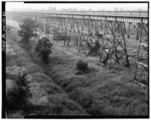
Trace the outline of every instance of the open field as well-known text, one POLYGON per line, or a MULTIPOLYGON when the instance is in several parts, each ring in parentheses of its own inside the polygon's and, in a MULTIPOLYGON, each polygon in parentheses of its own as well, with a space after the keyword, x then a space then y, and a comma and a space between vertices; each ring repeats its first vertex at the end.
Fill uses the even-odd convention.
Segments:
MULTIPOLYGON (((53 44, 52 51, 49 58, 49 64, 45 65, 42 61, 40 57, 35 57, 35 53, 34 48, 37 42, 37 38, 33 38, 30 42, 30 48, 25 50, 20 46, 19 42, 21 38, 17 34, 19 27, 17 23, 13 21, 7 21, 7 25, 11 28, 7 34, 6 47, 6 69, 9 71, 6 71, 6 77, 8 81, 13 81, 15 75, 14 70, 19 68, 24 69, 28 72, 29 76, 30 89, 32 93, 32 97, 30 99, 31 105, 24 110, 15 111, 7 116, 11 118, 14 117, 24 117, 30 115, 42 116, 40 115, 49 116, 109 116, 149 116, 149 104, 148 91, 133 83, 132 82, 134 74, 133 71, 135 66, 132 61, 130 68, 124 68, 123 66, 115 65, 110 70, 100 64, 98 64, 99 58, 95 57, 85 56, 78 54, 76 49, 72 45, 69 47, 63 46, 63 42, 61 41, 58 42, 53 40, 53 36, 51 34, 49 37, 51 43, 53 44), (82 59, 88 63, 89 70, 86 74, 80 75, 75 75, 75 62, 82 59)), ((132 39, 127 40, 128 54, 133 56, 137 50, 137 41, 132 39)))

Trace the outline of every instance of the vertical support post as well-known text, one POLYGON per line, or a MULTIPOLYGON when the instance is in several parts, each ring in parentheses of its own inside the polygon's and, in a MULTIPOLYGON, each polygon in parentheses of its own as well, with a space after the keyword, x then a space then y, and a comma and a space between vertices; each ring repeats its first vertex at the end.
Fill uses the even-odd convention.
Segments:
POLYGON ((137 27, 136 34, 136 40, 139 40, 139 33, 140 35, 139 30, 141 29, 139 23, 137 23, 137 27))
MULTIPOLYGON (((137 52, 136 65, 135 69, 134 80, 138 79, 135 77, 137 77, 137 73, 138 69, 137 61, 139 57, 140 47, 140 46, 139 44, 137 52)), ((142 30, 141 26, 140 27, 140 32, 139 43, 141 43, 142 34, 142 30)), ((141 24, 139 24, 142 25, 142 21, 141 19, 141 24)))
POLYGON ((129 21, 128 25, 127 38, 130 38, 130 29, 131 23, 129 21))

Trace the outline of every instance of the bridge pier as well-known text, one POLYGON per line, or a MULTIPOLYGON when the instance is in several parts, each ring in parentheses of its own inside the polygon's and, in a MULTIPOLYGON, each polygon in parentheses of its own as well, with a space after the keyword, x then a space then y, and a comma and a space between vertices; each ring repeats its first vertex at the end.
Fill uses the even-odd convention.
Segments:
POLYGON ((148 34, 149 30, 147 25, 146 27, 146 23, 145 25, 143 22, 142 20, 140 24, 139 22, 139 29, 140 27, 139 31, 140 29, 139 34, 140 34, 139 39, 139 44, 137 54, 136 64, 134 77, 134 81, 140 82, 146 85, 148 85, 149 73, 149 65, 148 67, 149 61, 148 62, 149 58, 149 52, 148 54, 149 48, 149 43, 148 45, 149 38, 148 36, 149 32, 148 34))
POLYGON ((119 64, 120 63, 124 64, 124 66, 129 67, 129 61, 127 51, 125 36, 125 27, 123 22, 113 21, 109 21, 111 22, 107 22, 109 30, 110 30, 109 32, 110 34, 108 35, 106 34, 105 38, 102 43, 102 56, 101 56, 100 60, 105 58, 103 56, 103 52, 105 55, 104 56, 108 56, 107 55, 108 54, 110 54, 109 61, 109 68, 111 68, 111 65, 117 63, 119 64), (106 52, 106 48, 107 49, 111 52, 110 53, 106 52), (112 62, 114 61, 115 63, 112 62))

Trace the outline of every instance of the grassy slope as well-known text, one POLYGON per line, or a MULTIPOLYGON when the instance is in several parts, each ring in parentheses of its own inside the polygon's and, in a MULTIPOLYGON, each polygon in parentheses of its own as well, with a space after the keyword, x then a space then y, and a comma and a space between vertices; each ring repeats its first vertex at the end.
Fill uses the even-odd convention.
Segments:
MULTIPOLYGON (((131 71, 132 68, 125 68, 118 66, 113 66, 113 69, 109 70, 100 66, 99 68, 96 63, 98 59, 91 57, 83 57, 77 54, 73 48, 72 47, 68 48, 64 46, 63 48, 63 42, 56 42, 51 40, 52 38, 50 37, 51 42, 54 44, 53 51, 53 52, 50 56, 49 65, 44 65, 40 60, 40 58, 37 58, 36 62, 41 65, 44 69, 45 73, 51 77, 55 83, 62 87, 69 95, 71 99, 72 99, 81 105, 85 110, 87 112, 91 115, 99 115, 97 116, 104 115, 127 115, 131 116, 140 115, 148 115, 148 100, 147 96, 148 96, 147 92, 136 85, 131 83, 131 81, 133 78, 133 74, 131 71), (83 59, 89 63, 90 72, 87 74, 78 76, 74 74, 74 66, 75 62, 79 59, 83 59)), ((30 55, 32 58, 34 51, 30 50, 29 50, 30 55)), ((30 42, 33 44, 36 42, 34 40, 30 42)))
MULTIPOLYGON (((34 57, 34 53, 33 49, 35 44, 36 44, 35 40, 32 40, 31 43, 33 47, 33 48, 27 51, 29 55, 35 63, 39 64, 45 73, 52 78, 52 81, 58 85, 66 92, 70 99, 74 100, 75 101, 83 107, 85 111, 91 115, 100 115, 98 116, 105 115, 133 115, 131 116, 138 115, 148 115, 148 100, 147 96, 148 96, 147 92, 139 87, 131 83, 130 80, 132 80, 133 76, 133 74, 130 69, 122 68, 124 67, 114 66, 114 69, 110 70, 108 70, 100 66, 96 65, 96 58, 86 57, 84 57, 77 55, 76 51, 72 47, 68 48, 62 46, 63 44, 64 43, 51 41, 54 45, 53 48, 53 52, 50 56, 49 65, 44 65, 40 59, 41 58, 32 58, 34 57), (78 76, 74 74, 74 63, 79 59, 83 59, 89 62, 90 72, 87 74, 78 76)), ((44 87, 45 89, 45 85, 50 82, 46 81, 44 87)), ((38 83, 41 85, 42 80, 38 83)))
MULTIPOLYGON (((30 57, 26 52, 25 50, 20 47, 16 41, 17 41, 21 38, 19 38, 16 33, 18 29, 12 28, 10 32, 8 33, 7 38, 7 46, 6 61, 6 65, 9 69, 15 65, 16 67, 18 66, 23 67, 27 70, 29 74, 32 78, 30 81, 30 89, 32 93, 32 97, 30 99, 31 103, 32 103, 27 110, 22 111, 18 111, 15 113, 9 115, 8 117, 12 118, 13 117, 22 117, 28 115, 37 115, 35 116, 42 115, 46 116, 53 115, 88 115, 83 109, 82 107, 77 104, 77 103, 70 99, 68 95, 60 86, 56 85, 52 79, 50 77, 43 73, 43 69, 33 62, 32 61, 30 57), (10 52, 10 51, 14 50, 15 55, 11 55, 10 52)), ((11 71, 7 73, 7 80, 9 76, 9 79, 13 80, 14 78, 14 76, 9 75, 14 71, 11 71)))
POLYGON ((125 85, 129 83, 128 79, 132 79, 132 74, 124 73, 120 73, 120 70, 114 71, 109 71, 104 69, 96 71, 91 72, 88 74, 80 77, 73 74, 69 72, 73 70, 72 66, 73 64, 73 60, 69 61, 65 63, 66 60, 61 60, 60 62, 62 61, 63 66, 65 66, 63 70, 60 70, 60 66, 61 62, 59 65, 55 62, 52 63, 50 60, 51 65, 53 64, 54 67, 56 72, 54 72, 54 69, 47 73, 51 75, 49 76, 55 76, 51 79, 56 79, 57 83, 57 84, 62 85, 62 86, 65 90, 70 92, 69 93, 70 97, 83 106, 89 114, 96 115, 140 115, 147 114, 147 103, 148 99, 145 97, 146 95, 138 90, 139 88, 137 89, 128 85, 125 85))

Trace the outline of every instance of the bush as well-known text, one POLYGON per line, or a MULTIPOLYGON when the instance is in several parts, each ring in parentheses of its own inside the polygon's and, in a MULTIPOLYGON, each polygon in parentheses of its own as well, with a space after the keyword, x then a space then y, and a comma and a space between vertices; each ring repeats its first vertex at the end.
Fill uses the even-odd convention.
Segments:
MULTIPOLYGON (((21 75, 18 75, 15 80, 14 82, 13 80, 13 86, 11 87, 7 87, 6 98, 6 111, 9 112, 19 109, 23 109, 28 103, 29 102, 28 100, 31 95, 30 90, 28 84, 29 84, 25 77, 27 75, 25 74, 21 75)), ((6 86, 9 86, 7 85, 11 82, 6 82, 6 86)))
POLYGON ((51 50, 51 48, 53 44, 51 43, 50 42, 48 38, 45 37, 41 39, 40 38, 35 48, 35 52, 40 54, 41 57, 45 63, 48 63, 49 54, 52 53, 51 50))
POLYGON ((85 73, 86 71, 87 69, 88 71, 88 63, 84 62, 83 60, 79 60, 78 62, 77 60, 76 66, 76 70, 80 71, 80 73, 85 73))
POLYGON ((48 63, 49 53, 51 53, 50 49, 47 47, 42 47, 40 51, 41 56, 44 62, 47 63, 48 63))

